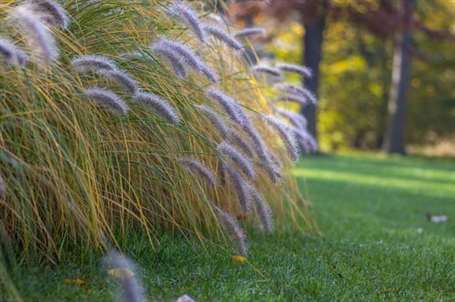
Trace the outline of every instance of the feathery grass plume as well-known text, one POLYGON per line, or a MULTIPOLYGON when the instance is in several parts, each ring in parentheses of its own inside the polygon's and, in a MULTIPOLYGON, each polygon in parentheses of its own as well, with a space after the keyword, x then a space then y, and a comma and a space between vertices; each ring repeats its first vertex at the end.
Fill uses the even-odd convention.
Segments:
POLYGON ((249 188, 253 201, 254 201, 255 209, 259 217, 260 222, 261 220, 261 225, 263 230, 268 233, 272 233, 273 231, 273 222, 272 211, 269 205, 264 198, 261 193, 258 192, 254 187, 250 185, 249 188))
POLYGON ((218 207, 214 206, 215 212, 221 224, 231 237, 231 240, 237 244, 238 253, 243 256, 247 256, 248 251, 246 243, 246 236, 244 232, 240 226, 237 220, 232 216, 218 207))
POLYGON ((161 38, 152 45, 152 49, 155 47, 167 49, 169 51, 173 52, 178 55, 181 59, 180 61, 184 62, 193 69, 201 73, 207 77, 211 82, 216 83, 219 81, 218 75, 204 62, 188 47, 178 42, 163 38, 161 38))
POLYGON ((31 51, 33 59, 37 62, 43 65, 48 65, 57 60, 59 53, 55 40, 51 32, 41 21, 39 17, 35 14, 25 5, 21 5, 12 9, 9 15, 14 24, 17 24, 20 31, 24 36, 27 44, 31 51))
POLYGON ((199 40, 204 43, 206 42, 205 34, 203 30, 197 14, 191 8, 180 1, 176 1, 167 8, 167 13, 173 17, 177 17, 186 23, 192 30, 199 40))
POLYGON ((8 65, 25 65, 27 61, 27 56, 24 51, 20 49, 14 44, 8 40, 0 37, 0 55, 3 56, 5 60, 8 65))
POLYGON ((111 91, 106 89, 96 87, 92 87, 85 90, 84 93, 88 98, 93 100, 98 103, 98 104, 111 109, 116 112, 123 114, 127 114, 129 110, 128 105, 117 95, 111 91))
POLYGON ((248 189, 248 184, 237 170, 226 162, 225 162, 223 167, 225 171, 228 175, 231 181, 236 192, 241 209, 246 214, 250 213, 252 206, 251 197, 251 193, 248 189))
POLYGON ((219 183, 221 186, 225 186, 226 184, 226 178, 227 170, 226 165, 227 165, 224 161, 220 160, 219 163, 217 173, 219 181, 219 183))
POLYGON ((255 178, 256 174, 252 162, 247 158, 233 146, 224 141, 218 145, 217 149, 220 154, 225 156, 234 162, 241 170, 244 174, 253 179, 255 178))
POLYGON ((280 115, 288 119, 290 122, 295 128, 305 130, 307 127, 307 121, 305 117, 301 114, 294 112, 281 108, 276 108, 275 106, 274 111, 280 115))
POLYGON ((312 72, 310 68, 303 66, 295 64, 283 63, 277 65, 277 68, 284 72, 289 72, 298 74, 302 76, 303 77, 312 77, 312 72))
POLYGON ((229 34, 220 28, 218 27, 208 25, 204 27, 204 31, 208 34, 221 41, 225 43, 226 45, 235 50, 240 50, 244 48, 242 44, 229 34))
POLYGON ((229 129, 227 125, 225 123, 223 118, 213 110, 209 107, 205 105, 195 105, 195 109, 196 107, 200 112, 204 113, 209 120, 212 124, 218 131, 224 139, 227 135, 228 135, 229 129))
POLYGON ((153 43, 150 48, 155 54, 160 55, 164 57, 168 60, 174 71, 176 75, 180 78, 185 78, 186 76, 186 72, 185 67, 182 62, 180 56, 174 51, 173 50, 163 46, 163 45, 157 43, 153 43))
POLYGON ((149 106, 160 116, 165 119, 169 122, 174 124, 178 124, 180 122, 180 118, 177 113, 175 109, 169 102, 158 96, 150 93, 139 92, 133 97, 137 102, 142 103, 149 106))
POLYGON ((71 63, 74 69, 78 72, 83 73, 91 71, 100 73, 103 71, 113 71, 117 70, 116 64, 111 60, 103 56, 99 55, 83 55, 73 59, 71 63))
POLYGON ((307 105, 310 103, 310 100, 306 97, 300 95, 287 93, 284 95, 282 95, 277 98, 276 98, 275 102, 287 102, 296 103, 302 106, 306 106, 307 105))
POLYGON ((251 125, 247 126, 249 127, 244 127, 244 130, 249 137, 250 137, 253 142, 253 147, 257 155, 261 161, 261 165, 267 173, 271 181, 275 183, 281 178, 280 173, 273 164, 271 160, 271 155, 262 137, 258 131, 251 125))
POLYGON ((139 91, 139 87, 137 82, 126 72, 119 70, 102 70, 98 72, 98 73, 104 76, 112 81, 114 81, 119 84, 124 88, 126 92, 131 93, 129 94, 134 95, 139 91))
POLYGON ((234 36, 234 37, 239 38, 243 38, 258 35, 262 35, 263 37, 266 33, 265 29, 260 27, 249 27, 251 28, 246 28, 235 33, 234 36))
POLYGON ((293 128, 293 133, 296 141, 302 153, 308 153, 315 152, 318 150, 318 146, 316 141, 312 135, 310 134, 304 129, 293 128))
POLYGON ((233 144, 239 147, 243 152, 245 154, 250 157, 254 157, 255 151, 245 139, 235 131, 231 130, 230 132, 229 130, 228 140, 233 144))
POLYGON ((285 83, 279 83, 274 85, 274 88, 282 91, 290 95, 296 95, 308 98, 308 100, 315 104, 317 102, 317 98, 308 90, 304 88, 298 87, 294 85, 285 83))
POLYGON ((294 139, 292 135, 292 130, 290 127, 279 120, 272 116, 265 116, 265 119, 268 124, 274 129, 278 132, 281 138, 285 144, 289 154, 290 158, 295 161, 299 158, 298 148, 296 147, 294 139))
POLYGON ((199 161, 191 158, 180 158, 178 161, 184 168, 193 173, 200 176, 202 178, 206 181, 208 185, 213 186, 217 185, 216 184, 216 179, 213 173, 203 164, 199 161))
POLYGON ((120 292, 118 297, 118 301, 123 302, 143 302, 147 301, 144 294, 144 290, 138 277, 138 274, 136 266, 133 261, 118 252, 112 250, 104 257, 103 262, 107 270, 108 274, 112 276, 117 281, 120 286, 120 292))
POLYGON ((46 22, 52 26, 56 26, 65 29, 70 25, 70 19, 66 11, 61 5, 54 1, 50 0, 28 0, 28 3, 31 5, 32 9, 47 16, 47 18, 45 18, 46 22))
POLYGON ((248 124, 249 120, 243 110, 240 106, 237 101, 230 97, 220 90, 212 87, 208 89, 206 93, 209 98, 215 101, 220 104, 229 116, 233 121, 238 123, 243 126, 248 124))
POLYGON ((254 74, 264 73, 277 78, 281 78, 282 75, 280 69, 264 65, 255 65, 257 66, 253 66, 251 70, 254 74))

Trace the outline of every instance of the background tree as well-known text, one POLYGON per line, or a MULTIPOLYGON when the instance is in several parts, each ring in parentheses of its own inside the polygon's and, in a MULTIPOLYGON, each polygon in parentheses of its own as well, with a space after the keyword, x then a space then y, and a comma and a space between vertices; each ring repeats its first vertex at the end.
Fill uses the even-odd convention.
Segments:
POLYGON ((393 63, 393 71, 388 111, 388 119, 384 142, 384 151, 388 153, 396 153, 405 154, 404 136, 407 105, 407 94, 411 75, 412 53, 411 55, 412 41, 412 29, 411 27, 413 15, 415 8, 415 0, 401 0, 402 25, 403 29, 396 34, 395 49, 393 63))

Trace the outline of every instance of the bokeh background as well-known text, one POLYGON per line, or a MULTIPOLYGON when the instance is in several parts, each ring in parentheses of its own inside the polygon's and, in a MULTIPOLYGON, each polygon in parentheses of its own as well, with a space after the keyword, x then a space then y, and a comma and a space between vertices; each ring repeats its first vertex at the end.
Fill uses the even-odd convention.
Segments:
MULTIPOLYGON (((267 29, 268 36, 254 40, 261 60, 289 61, 306 65, 313 69, 315 76, 304 84, 320 96, 318 107, 301 108, 319 141, 322 151, 333 151, 347 149, 382 149, 389 153, 406 153, 448 156, 455 156, 455 0, 273 0, 267 1, 245 0, 219 3, 218 8, 229 19, 239 27, 261 26, 267 29)), ((293 81, 297 83, 301 80, 296 77, 293 81)))

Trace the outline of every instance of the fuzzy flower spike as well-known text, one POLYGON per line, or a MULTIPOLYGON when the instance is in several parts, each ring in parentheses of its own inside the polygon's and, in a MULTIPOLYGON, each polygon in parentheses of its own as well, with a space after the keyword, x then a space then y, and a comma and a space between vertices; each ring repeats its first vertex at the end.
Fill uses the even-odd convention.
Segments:
POLYGON ((86 89, 84 93, 88 98, 103 106, 111 109, 116 112, 123 114, 128 114, 129 108, 127 105, 119 96, 112 92, 112 91, 96 87, 91 87, 93 88, 86 89))
POLYGON ((206 38, 200 22, 198 17, 194 10, 193 10, 188 6, 179 1, 175 1, 174 3, 167 8, 167 12, 170 16, 178 18, 186 23, 192 30, 197 37, 201 42, 205 43, 206 38))
POLYGON ((27 61, 27 56, 24 51, 20 49, 14 44, 8 40, 3 38, 0 38, 0 54, 8 65, 25 65, 27 61))
POLYGON ((249 159, 247 158, 234 147, 226 142, 223 142, 218 145, 218 152, 232 160, 236 165, 240 167, 240 168, 244 174, 253 179, 255 178, 255 171, 253 165, 249 159))
POLYGON ((255 74, 263 73, 277 78, 281 78, 282 76, 280 69, 264 65, 257 65, 251 68, 252 72, 255 74))
POLYGON ((36 11, 38 13, 45 15, 45 18, 43 18, 46 22, 52 26, 56 26, 65 29, 70 25, 70 19, 66 11, 61 5, 54 1, 50 0, 27 0, 32 10, 36 11))
POLYGON ((134 95, 139 91, 139 87, 137 82, 126 72, 118 70, 103 70, 99 73, 103 76, 114 82, 118 83, 125 91, 132 95, 134 95))
POLYGON ((249 120, 245 113, 237 101, 220 90, 212 87, 208 89, 206 93, 209 98, 214 101, 221 105, 221 106, 233 121, 240 124, 240 125, 245 126, 249 124, 249 120))
POLYGON ((27 44, 31 51, 33 59, 39 63, 45 66, 50 64, 57 60, 59 53, 54 37, 47 27, 41 21, 38 15, 29 9, 27 5, 21 5, 12 9, 9 15, 12 22, 17 25, 20 31, 24 36, 27 44))
POLYGON ((237 32, 234 35, 235 38, 245 38, 247 37, 259 35, 264 36, 266 33, 265 29, 260 27, 250 27, 237 32))
POLYGON ((310 68, 303 66, 294 64, 282 63, 277 66, 281 71, 286 72, 295 73, 300 75, 303 77, 312 77, 312 72, 310 68))
POLYGON ((272 116, 265 116, 266 121, 272 128, 276 130, 285 144, 289 154, 290 158, 294 161, 298 159, 299 155, 298 149, 295 142, 294 138, 292 135, 292 130, 289 126, 272 116))
POLYGON ((138 102, 144 104, 150 107, 161 117, 169 122, 173 124, 177 124, 180 122, 180 118, 177 113, 175 109, 169 102, 158 96, 150 93, 138 92, 133 98, 138 102))
POLYGON ((189 48, 186 46, 178 42, 163 38, 162 38, 153 44, 152 44, 151 48, 154 49, 154 48, 165 49, 169 52, 173 53, 178 57, 180 61, 184 62, 193 69, 206 76, 211 82, 216 83, 219 81, 218 75, 189 48))
POLYGON ((258 192, 253 186, 249 186, 249 190, 250 190, 253 201, 254 201, 255 209, 261 223, 261 227, 264 231, 268 233, 272 233, 274 228, 273 223, 272 211, 269 205, 264 198, 261 193, 258 192))
POLYGON ((125 256, 116 251, 111 251, 103 258, 103 263, 109 275, 115 279, 119 285, 118 302, 145 302, 147 301, 144 294, 144 290, 137 275, 138 273, 135 265, 132 260, 129 259, 125 256))
POLYGON ((195 105, 195 108, 199 110, 202 114, 203 112, 212 124, 218 131, 223 138, 224 138, 228 135, 229 129, 228 127, 221 116, 209 107, 206 105, 195 105))
POLYGON ((243 45, 233 37, 229 34, 220 28, 215 26, 205 26, 204 29, 206 33, 221 41, 231 48, 235 50, 239 50, 243 49, 243 45))
POLYGON ((71 64, 78 72, 83 73, 91 71, 100 73, 106 71, 113 71, 117 70, 115 63, 109 59, 103 56, 99 55, 83 55, 85 56, 80 56, 72 60, 71 64))
POLYGON ((194 174, 199 176, 204 179, 207 183, 207 184, 211 186, 215 186, 216 184, 216 179, 213 173, 203 164, 199 161, 191 158, 182 158, 178 160, 178 161, 183 167, 194 174))
POLYGON ((246 236, 244 232, 241 228, 237 220, 232 216, 226 212, 217 207, 214 207, 217 216, 220 222, 224 228, 228 233, 233 241, 237 244, 239 254, 246 257, 247 253, 246 236))
POLYGON ((314 104, 317 102, 317 97, 308 90, 291 84, 283 83, 279 83, 273 86, 275 88, 282 91, 288 95, 291 95, 300 96, 307 99, 314 104))
POLYGON ((171 49, 159 43, 155 43, 151 45, 151 50, 156 54, 162 56, 168 60, 174 71, 178 78, 185 78, 187 73, 186 72, 185 67, 180 55, 171 49))
POLYGON ((298 129, 305 130, 306 130, 307 126, 307 121, 303 115, 298 113, 293 112, 282 108, 274 108, 275 112, 284 117, 288 119, 293 126, 298 129))

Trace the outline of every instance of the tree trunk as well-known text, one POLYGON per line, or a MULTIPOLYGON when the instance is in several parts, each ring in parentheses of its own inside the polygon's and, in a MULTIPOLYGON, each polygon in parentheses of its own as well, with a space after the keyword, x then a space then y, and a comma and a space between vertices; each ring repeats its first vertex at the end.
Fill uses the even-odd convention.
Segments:
MULTIPOLYGON (((304 47, 303 60, 303 64, 311 69, 313 73, 312 78, 305 78, 303 82, 304 86, 315 95, 319 95, 318 91, 320 75, 320 64, 322 57, 322 52, 323 38, 326 25, 326 19, 325 14, 320 14, 322 15, 309 24, 305 24, 304 47)), ((317 123, 317 106, 310 104, 302 108, 302 113, 308 121, 308 131, 318 142, 317 123)))
POLYGON ((415 0, 402 0, 403 22, 403 28, 402 32, 397 34, 394 55, 392 81, 389 100, 387 122, 383 148, 386 153, 406 154, 404 138, 407 103, 407 92, 411 76, 412 57, 410 52, 412 44, 412 32, 410 26, 413 13, 415 6, 415 0))

